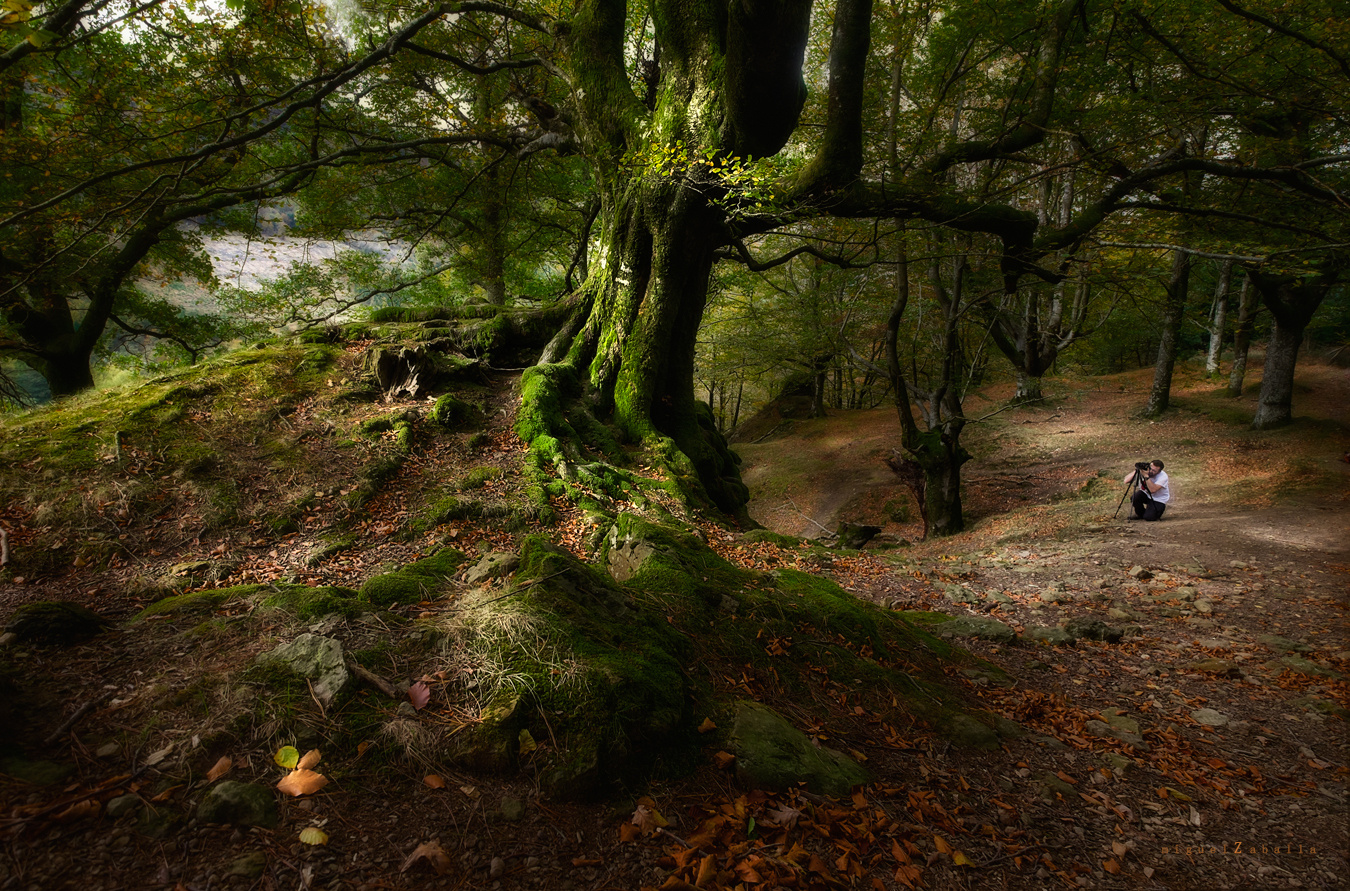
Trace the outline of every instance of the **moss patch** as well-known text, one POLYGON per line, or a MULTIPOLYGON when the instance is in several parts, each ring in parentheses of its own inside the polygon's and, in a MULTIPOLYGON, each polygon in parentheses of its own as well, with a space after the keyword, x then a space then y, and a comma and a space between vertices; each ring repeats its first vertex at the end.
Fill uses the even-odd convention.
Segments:
POLYGON ((359 593, 359 600, 382 606, 403 603, 416 603, 426 599, 450 578, 466 558, 463 552, 447 547, 431 556, 407 565, 396 571, 372 577, 363 584, 359 593))

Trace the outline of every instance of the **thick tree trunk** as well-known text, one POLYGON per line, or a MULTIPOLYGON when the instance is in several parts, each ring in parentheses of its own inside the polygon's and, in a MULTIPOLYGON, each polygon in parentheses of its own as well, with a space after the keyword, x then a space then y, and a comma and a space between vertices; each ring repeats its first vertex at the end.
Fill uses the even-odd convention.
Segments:
POLYGON ((1019 368, 1016 372, 1016 390, 1014 398, 1014 402, 1031 402, 1043 399, 1041 376, 1030 374, 1019 368))
POLYGON ((1174 256, 1172 271, 1168 284, 1154 378, 1147 406, 1144 411, 1145 416, 1154 417, 1166 411, 1170 403, 1170 389, 1177 352, 1180 330, 1184 315, 1189 286, 1189 276, 1191 265, 1190 255, 1177 251, 1174 256))
POLYGON ((57 348, 45 350, 40 359, 24 359, 25 363, 41 374, 47 383, 53 397, 58 398, 74 395, 93 388, 94 381, 90 365, 90 352, 75 349, 71 350, 57 348))
POLYGON ((1235 326, 1233 347, 1234 357, 1230 373, 1227 393, 1229 397, 1236 398, 1242 395, 1249 348, 1256 315, 1259 307, 1259 293, 1253 286, 1251 276, 1246 275, 1240 292, 1238 319, 1235 326))
POLYGON ((1265 429, 1286 424, 1292 420, 1292 396, 1297 356, 1308 323, 1339 277, 1339 269, 1329 268, 1312 277, 1280 276, 1254 272, 1250 275, 1276 322, 1267 347, 1263 376, 1253 428, 1265 429))

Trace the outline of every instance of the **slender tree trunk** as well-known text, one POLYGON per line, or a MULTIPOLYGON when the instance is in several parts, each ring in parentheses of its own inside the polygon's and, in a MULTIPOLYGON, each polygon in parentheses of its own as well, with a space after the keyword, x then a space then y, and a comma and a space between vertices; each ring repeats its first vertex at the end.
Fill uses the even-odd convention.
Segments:
POLYGON ((1166 411, 1170 403, 1170 389, 1177 352, 1179 334, 1184 315, 1188 292, 1191 263, 1190 255, 1177 251, 1174 256, 1172 271, 1168 284, 1154 378, 1148 402, 1144 412, 1146 416, 1155 417, 1166 411))
POLYGON ((1229 379, 1227 395, 1233 398, 1239 398, 1242 394, 1251 336, 1259 306, 1259 293, 1253 285, 1251 276, 1246 274, 1240 291, 1238 317, 1234 332, 1234 356, 1229 379))
POLYGON ((1210 335, 1206 361, 1206 374, 1212 378, 1218 377, 1220 373, 1220 360, 1226 325, 1226 314, 1233 262, 1230 258, 1221 265, 1215 292, 1214 303, 1209 325, 1210 335))

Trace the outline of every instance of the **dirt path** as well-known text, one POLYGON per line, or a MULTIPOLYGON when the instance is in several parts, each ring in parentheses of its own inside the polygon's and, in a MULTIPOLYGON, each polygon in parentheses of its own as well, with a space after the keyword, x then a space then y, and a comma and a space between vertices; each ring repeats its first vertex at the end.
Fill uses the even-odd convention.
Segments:
MULTIPOLYGON (((1194 888, 1304 887, 1341 889, 1350 860, 1347 705, 1350 649, 1345 612, 1350 605, 1350 466, 1339 460, 1346 443, 1346 372, 1327 368, 1301 395, 1311 414, 1295 433, 1253 434, 1201 383, 1178 387, 1179 409, 1156 425, 1128 417, 1142 382, 1127 378, 1072 387, 1051 406, 1008 413, 973 436, 966 495, 973 528, 962 535, 890 552, 902 570, 879 575, 837 574, 842 585, 885 606, 997 621, 1019 637, 1013 646, 994 632, 963 637, 962 643, 1008 672, 1010 683, 982 675, 968 680, 991 710, 1020 722, 1030 733, 979 764, 953 756, 951 765, 970 785, 1011 806, 1029 833, 1055 854, 1040 872, 1086 887, 1110 886, 1126 877, 1147 887, 1194 888), (1112 519, 1125 487, 1119 481, 1133 461, 1165 456, 1176 498, 1161 523, 1127 522, 1128 504, 1112 519), (1118 638, 1057 643, 1056 633, 1091 622, 1118 638)), ((848 497, 790 486, 760 501, 760 521, 802 535, 801 522, 771 506, 786 497, 816 507, 844 505, 819 522, 882 522, 893 536, 915 537, 914 525, 886 523, 877 506, 904 494, 863 467, 850 477, 846 460, 875 461, 875 450, 819 454, 831 480, 850 480, 848 497)), ((802 448, 830 440, 830 423, 848 427, 856 442, 880 442, 894 426, 889 411, 831 419, 792 446, 797 464, 810 463, 802 448)))

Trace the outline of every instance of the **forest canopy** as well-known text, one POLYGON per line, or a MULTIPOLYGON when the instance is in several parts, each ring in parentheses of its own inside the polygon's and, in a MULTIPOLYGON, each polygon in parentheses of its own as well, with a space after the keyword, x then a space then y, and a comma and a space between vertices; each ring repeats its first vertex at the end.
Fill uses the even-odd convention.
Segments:
POLYGON ((1100 371, 1131 362, 1156 366, 1145 414, 1165 412, 1178 350, 1207 347, 1212 374, 1231 343, 1230 387, 1238 393, 1252 336, 1267 339, 1256 427, 1291 421, 1294 366, 1310 331, 1343 346, 1346 328, 1347 180, 1350 176, 1350 27, 1330 0, 1066 0, 1005 4, 959 0, 548 2, 353 3, 4 0, 0 26, 0 338, 7 396, 19 399, 15 369, 38 375, 55 397, 94 387, 96 369, 131 343, 163 360, 188 361, 260 331, 314 327, 373 303, 551 310, 558 330, 523 380, 522 430, 540 471, 570 479, 613 439, 644 450, 694 499, 740 516, 747 494, 723 436, 747 380, 795 378, 817 406, 894 403, 903 458, 913 468, 933 532, 959 531, 964 392, 990 373, 1015 375, 1020 399, 1039 398, 1041 377, 1069 350, 1100 371), (297 268, 259 291, 224 287, 204 252, 209 240, 231 232, 255 239, 279 219, 291 236, 337 239, 374 231, 394 245, 386 255, 354 254, 297 268), (199 281, 212 297, 207 308, 181 305, 153 282, 199 281))

